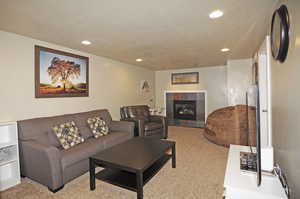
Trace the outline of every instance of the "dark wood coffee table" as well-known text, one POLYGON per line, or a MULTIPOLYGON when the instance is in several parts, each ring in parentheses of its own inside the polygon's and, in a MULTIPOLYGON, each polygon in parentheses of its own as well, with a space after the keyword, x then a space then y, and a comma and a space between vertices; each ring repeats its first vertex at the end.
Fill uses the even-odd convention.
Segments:
POLYGON ((172 157, 172 168, 176 168, 176 159, 175 142, 148 138, 137 137, 125 142, 112 147, 101 152, 89 158, 90 168, 90 189, 94 191, 96 187, 95 180, 96 178, 114 185, 133 191, 137 192, 137 199, 143 199, 143 187, 164 165, 172 157), (95 174, 95 167, 97 166, 106 168, 95 174), (171 155, 167 152, 171 150, 172 151, 171 155))

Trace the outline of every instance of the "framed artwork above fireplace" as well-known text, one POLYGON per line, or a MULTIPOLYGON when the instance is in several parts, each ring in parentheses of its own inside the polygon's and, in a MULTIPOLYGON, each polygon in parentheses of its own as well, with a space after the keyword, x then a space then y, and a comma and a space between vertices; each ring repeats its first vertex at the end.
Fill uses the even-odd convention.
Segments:
POLYGON ((199 73, 197 72, 190 72, 188 73, 172 73, 171 78, 171 83, 174 84, 198 84, 199 82, 199 73))

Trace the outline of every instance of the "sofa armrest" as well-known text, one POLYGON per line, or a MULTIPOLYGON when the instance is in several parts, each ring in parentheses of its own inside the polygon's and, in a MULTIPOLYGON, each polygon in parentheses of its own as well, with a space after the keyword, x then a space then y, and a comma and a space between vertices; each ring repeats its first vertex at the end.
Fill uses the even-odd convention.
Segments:
POLYGON ((151 123, 152 122, 159 122, 163 124, 164 132, 164 137, 165 139, 168 138, 168 127, 167 118, 164 116, 153 115, 149 117, 151 123))
POLYGON ((134 122, 126 121, 112 121, 110 125, 110 129, 112 132, 115 131, 121 131, 128 132, 134 136, 134 122))
POLYGON ((53 190, 57 189, 63 185, 63 178, 61 162, 61 156, 60 152, 56 147, 43 145, 34 141, 21 141, 20 146, 21 144, 22 150, 22 159, 25 170, 25 175, 30 178, 44 185, 53 190))
POLYGON ((164 123, 166 119, 166 117, 157 115, 151 115, 149 118, 151 123, 152 122, 160 122, 164 123))
POLYGON ((124 119, 120 119, 123 121, 127 121, 134 122, 135 126, 137 127, 139 136, 145 136, 145 124, 144 120, 137 118, 128 118, 124 119))

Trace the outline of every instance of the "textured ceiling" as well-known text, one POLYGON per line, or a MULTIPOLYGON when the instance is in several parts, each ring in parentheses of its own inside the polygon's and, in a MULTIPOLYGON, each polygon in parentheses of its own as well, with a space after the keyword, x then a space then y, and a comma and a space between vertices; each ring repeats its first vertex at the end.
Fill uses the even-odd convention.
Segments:
POLYGON ((155 70, 159 70, 192 67, 222 65, 226 63, 227 59, 238 59, 251 57, 263 39, 268 30, 269 14, 277 1, 272 0, 141 0, 31 0, 0 0, 0 30, 8 31, 87 52, 155 70), (209 13, 216 9, 224 10, 224 17, 213 20, 208 17, 209 13), (80 43, 84 39, 92 42, 91 46, 84 46, 80 43), (219 52, 222 47, 227 47, 232 50, 228 53, 219 52), (136 63, 135 58, 142 58, 144 62, 136 63))

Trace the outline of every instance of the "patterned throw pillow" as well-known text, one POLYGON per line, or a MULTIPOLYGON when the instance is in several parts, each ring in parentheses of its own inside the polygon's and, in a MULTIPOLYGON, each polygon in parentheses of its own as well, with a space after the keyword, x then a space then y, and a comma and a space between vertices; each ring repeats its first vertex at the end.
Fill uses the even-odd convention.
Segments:
POLYGON ((102 136, 107 135, 109 133, 109 129, 108 126, 105 121, 101 118, 97 116, 96 117, 90 118, 88 118, 87 122, 95 138, 98 138, 102 136))
POLYGON ((68 149, 74 146, 83 142, 84 142, 84 138, 81 137, 81 134, 80 134, 78 129, 73 121, 69 122, 68 122, 58 125, 57 125, 52 128, 54 133, 55 133, 60 143, 64 149, 68 149))

